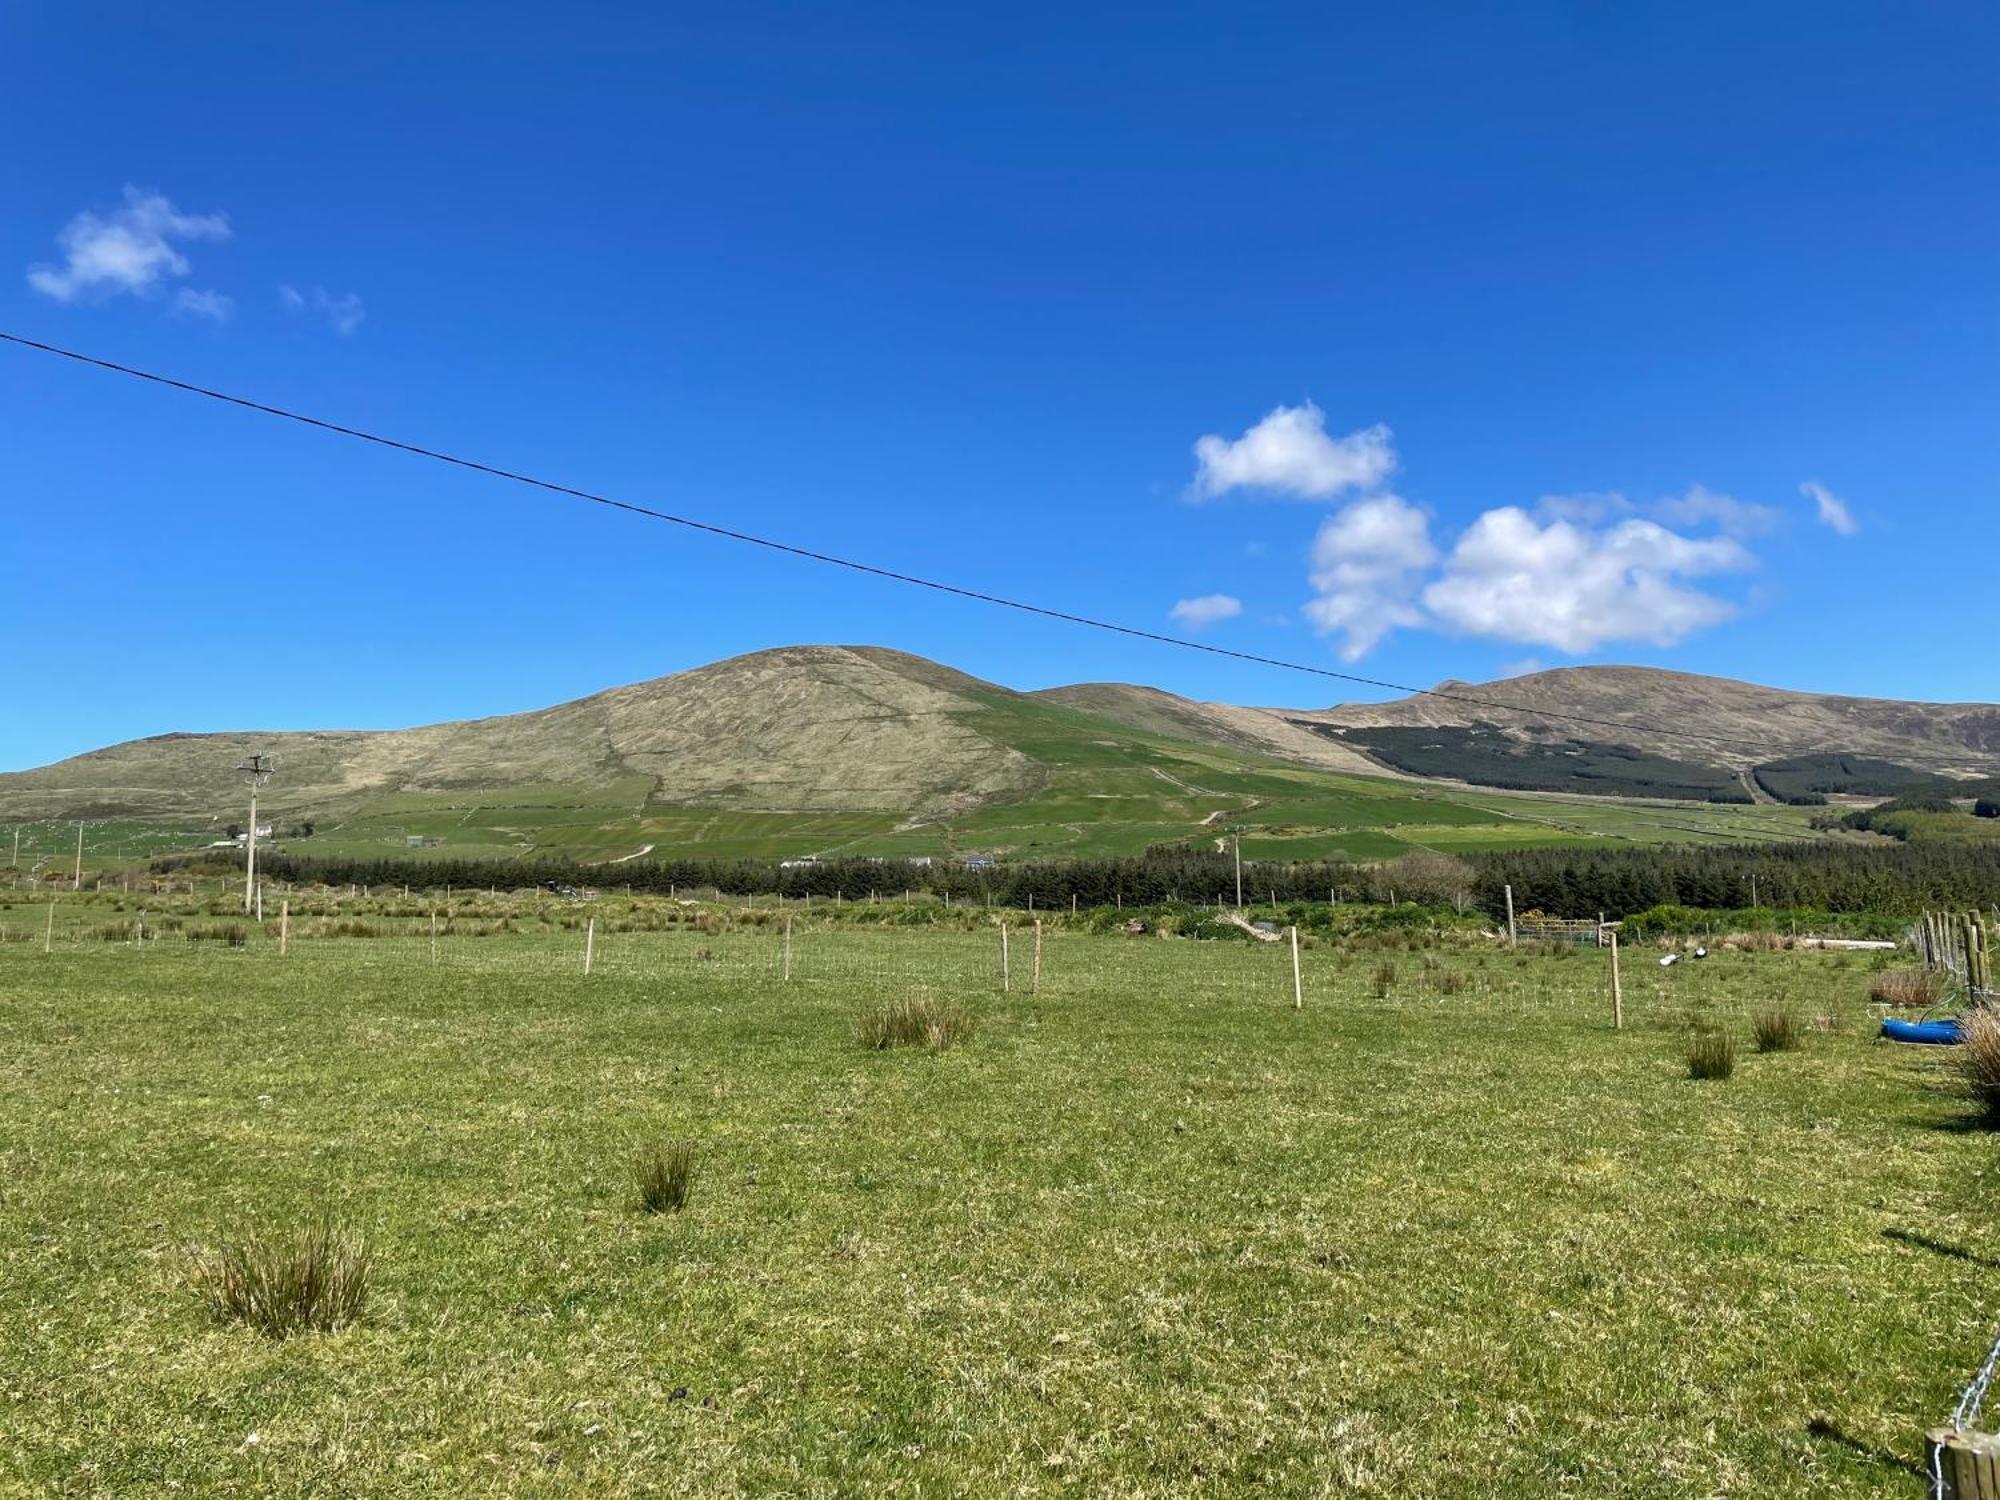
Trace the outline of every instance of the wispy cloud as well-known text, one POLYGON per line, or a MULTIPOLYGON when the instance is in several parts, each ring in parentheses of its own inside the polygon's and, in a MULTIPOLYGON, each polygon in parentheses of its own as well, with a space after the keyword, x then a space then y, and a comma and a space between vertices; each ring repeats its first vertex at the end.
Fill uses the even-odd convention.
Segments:
POLYGON ((1191 630, 1196 630, 1240 616, 1243 609, 1241 601, 1233 596, 1217 593, 1178 601, 1169 612, 1169 619, 1191 630))
POLYGON ((1671 524, 1684 527, 1712 525, 1723 535, 1742 539, 1764 535, 1774 530, 1781 520, 1781 513, 1774 507, 1746 501, 1708 489, 1697 482, 1681 496, 1659 499, 1644 509, 1648 515, 1671 524))
POLYGON ((1532 511, 1542 521, 1558 520, 1597 526, 1616 519, 1639 515, 1680 528, 1714 527, 1719 533, 1745 540, 1773 532, 1783 519, 1776 507, 1741 500, 1695 483, 1683 493, 1641 502, 1614 491, 1543 496, 1532 511))
POLYGON ((352 334, 365 319, 366 313, 362 299, 355 293, 332 294, 322 286, 315 286, 303 291, 289 284, 279 286, 280 301, 290 310, 297 313, 310 312, 324 318, 338 335, 345 336, 352 334))
POLYGON ((1209 499, 1245 489, 1285 498, 1323 500, 1379 487, 1395 469, 1396 459, 1391 431, 1380 423, 1336 438, 1326 433, 1324 413, 1310 401, 1296 407, 1279 406, 1233 441, 1215 433, 1201 437, 1193 447, 1199 465, 1189 493, 1193 499, 1209 499))
POLYGON ((177 292, 173 306, 177 313, 209 319, 218 322, 228 321, 234 310, 234 299, 216 291, 182 288, 177 292))
POLYGON ((56 236, 64 258, 60 264, 31 265, 26 276, 31 288, 61 303, 96 300, 121 294, 150 295, 169 279, 189 275, 192 265, 176 245, 187 242, 227 240, 231 231, 225 214, 183 214, 162 194, 127 186, 121 207, 104 214, 88 211, 77 214, 56 236))
POLYGON ((1819 482, 1810 480, 1800 484, 1800 492, 1815 503, 1817 521, 1841 536, 1847 537, 1857 534, 1861 528, 1848 503, 1819 482))

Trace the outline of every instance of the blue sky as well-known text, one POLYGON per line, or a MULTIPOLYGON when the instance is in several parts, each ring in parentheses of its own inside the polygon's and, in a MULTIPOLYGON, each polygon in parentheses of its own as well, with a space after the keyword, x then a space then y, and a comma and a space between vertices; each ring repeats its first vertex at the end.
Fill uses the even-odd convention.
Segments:
MULTIPOLYGON (((0 200, 0 327, 596 489, 953 582, 1413 684, 1589 660, 1651 663, 1820 690, 1937 698, 2000 697, 1990 654, 2000 256, 2000 11, 1975 4, 1103 8, 438 6, 66 6, 20 0, 0 10, 10 168, 0 200)), ((394 725, 534 707, 759 647, 813 640, 894 644, 1017 686, 1121 678, 1236 702, 1328 703, 1336 685, 981 610, 451 472, 0 348, 0 527, 13 645, 0 768, 165 730, 394 725)))

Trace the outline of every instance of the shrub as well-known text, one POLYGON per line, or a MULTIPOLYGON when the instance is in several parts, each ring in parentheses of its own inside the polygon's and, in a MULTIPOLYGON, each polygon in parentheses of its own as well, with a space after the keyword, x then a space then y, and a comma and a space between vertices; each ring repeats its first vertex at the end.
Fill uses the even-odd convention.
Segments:
POLYGON ((1767 1053, 1795 1050, 1800 1046, 1802 1038, 1802 1026, 1796 1014, 1785 1007, 1772 1007, 1760 1011, 1753 1018, 1752 1027, 1758 1053, 1767 1053))
POLYGON ((871 1050, 884 1050, 897 1046, 922 1046, 933 1052, 942 1052, 966 1038, 971 1032, 971 1019, 961 1006, 936 1000, 927 990, 920 987, 901 999, 863 1013, 856 1026, 861 1044, 871 1050))
POLYGON ((1939 976, 1929 971, 1916 969, 1895 969, 1881 972, 1874 977, 1870 989, 1870 999, 1877 1003, 1900 1008, 1926 1009, 1934 1005, 1941 999, 1942 989, 1939 976))
POLYGON ((681 1211, 685 1206, 691 1190, 695 1152, 694 1142, 686 1140, 651 1143, 641 1148, 635 1159, 634 1170, 641 1206, 646 1212, 655 1214, 681 1211))
POLYGON ((331 1331, 359 1320, 365 1310, 373 1262, 367 1244, 346 1234, 328 1220, 322 1220, 295 1237, 252 1238, 194 1255, 191 1280, 218 1320, 243 1322, 274 1339, 305 1331, 331 1331))
POLYGON ((1956 1060, 1968 1090, 1988 1125, 2000 1126, 2000 1011, 1982 1005, 1966 1013, 1960 1021, 1962 1044, 1958 1050, 1956 1060))
POLYGON ((1698 1080, 1723 1080, 1732 1076, 1735 1060, 1735 1045, 1727 1034, 1718 1030, 1697 1030, 1689 1037, 1686 1053, 1689 1077, 1698 1080))

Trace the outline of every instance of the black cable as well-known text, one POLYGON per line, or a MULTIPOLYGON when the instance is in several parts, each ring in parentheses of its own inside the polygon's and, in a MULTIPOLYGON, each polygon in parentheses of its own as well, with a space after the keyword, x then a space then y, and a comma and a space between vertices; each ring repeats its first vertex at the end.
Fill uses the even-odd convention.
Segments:
POLYGON ((321 430, 494 477, 788 555, 995 606, 1156 643, 1344 682, 1543 718, 1712 743, 1731 743, 1767 752, 1777 748, 1761 742, 1652 725, 1516 706, 1468 695, 1405 685, 1191 640, 1025 602, 899 572, 575 488, 158 374, 0 330, 0 341, 321 430))

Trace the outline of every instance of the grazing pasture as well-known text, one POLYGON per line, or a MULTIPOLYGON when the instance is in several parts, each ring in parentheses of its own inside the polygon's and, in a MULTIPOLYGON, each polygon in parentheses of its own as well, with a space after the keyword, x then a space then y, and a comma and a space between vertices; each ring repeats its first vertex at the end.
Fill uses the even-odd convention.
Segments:
POLYGON ((295 897, 287 953, 277 951, 275 901, 237 945, 210 911, 149 912, 153 935, 137 944, 138 896, 61 898, 45 955, 46 902, 0 911, 0 1141, 0 1495, 1159 1495, 1856 1496, 1918 1491, 1921 1443, 1983 1352, 2000 1297, 1995 1158, 1948 1059, 1873 1043, 1867 958, 1734 950, 1663 971, 1644 947, 1625 953, 1624 1031, 1611 1029, 1602 952, 1515 953, 1475 936, 1314 938, 1301 953, 1303 1009, 1293 1010, 1289 945, 1111 936, 1051 922, 1041 944, 1013 913, 1007 991, 987 914, 804 912, 771 911, 505 895, 455 903, 432 958, 426 903, 295 897), (359 1315, 278 1339, 227 1315, 201 1276, 234 1246, 302 1245, 323 1231, 366 1272, 359 1315), (879 1045, 870 1023, 958 1011, 950 1045, 879 1045), (1731 1076, 1690 1079, 1691 1037, 1731 1038, 1731 1076))

